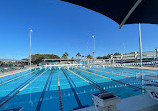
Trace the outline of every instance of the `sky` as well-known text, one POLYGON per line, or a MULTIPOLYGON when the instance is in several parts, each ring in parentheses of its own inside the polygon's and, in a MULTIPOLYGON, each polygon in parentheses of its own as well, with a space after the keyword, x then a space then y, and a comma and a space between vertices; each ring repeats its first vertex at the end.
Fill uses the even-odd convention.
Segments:
MULTIPOLYGON (((122 53, 126 53, 130 52, 139 51, 139 35, 138 24, 126 25, 123 26, 122 29, 118 29, 118 24, 113 21, 109 18, 98 13, 82 7, 71 4, 58 0, 0 0, 0 58, 4 58, 13 59, 11 58, 20 59, 27 58, 29 55, 29 31, 30 27, 33 30, 32 35, 32 54, 56 54, 62 56, 63 53, 68 52, 70 58, 75 57, 77 52, 79 52, 83 55, 92 54, 93 50, 93 40, 92 35, 95 35, 96 47, 96 56, 103 56, 108 54, 117 52, 122 53)), ((142 34, 142 43, 143 51, 154 51, 157 46, 158 48, 158 26, 149 24, 141 24, 142 34)))

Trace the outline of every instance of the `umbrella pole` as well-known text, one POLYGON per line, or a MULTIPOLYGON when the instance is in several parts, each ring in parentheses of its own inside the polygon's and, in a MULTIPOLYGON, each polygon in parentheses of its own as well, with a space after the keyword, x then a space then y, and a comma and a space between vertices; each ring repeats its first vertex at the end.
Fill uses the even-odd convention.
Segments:
POLYGON ((140 54, 140 67, 142 67, 142 47, 141 34, 141 27, 139 22, 139 42, 140 54))

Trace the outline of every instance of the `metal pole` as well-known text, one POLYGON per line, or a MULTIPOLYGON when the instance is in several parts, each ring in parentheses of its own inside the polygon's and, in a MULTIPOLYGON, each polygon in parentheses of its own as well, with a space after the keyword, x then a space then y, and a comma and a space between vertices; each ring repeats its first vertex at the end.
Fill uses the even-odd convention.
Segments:
POLYGON ((92 36, 94 40, 94 60, 95 58, 95 36, 94 35, 92 36))
POLYGON ((158 49, 156 47, 155 51, 156 49, 156 55, 155 60, 157 61, 158 56, 157 52, 158 54, 158 49))
MULTIPOLYGON (((123 43, 124 51, 124 55, 123 55, 125 58, 125 43, 123 43)), ((125 63, 125 59, 124 58, 123 65, 125 63)))
POLYGON ((87 43, 87 57, 89 52, 88 51, 89 51, 88 46, 88 41, 87 43))
POLYGON ((95 36, 94 38, 94 60, 95 58, 95 36))
POLYGON ((32 29, 30 29, 30 72, 31 70, 31 35, 32 29))
POLYGON ((89 66, 88 55, 88 50, 89 52, 88 47, 88 41, 87 44, 87 58, 84 58, 88 61, 87 62, 89 66))
POLYGON ((141 27, 139 22, 139 42, 140 54, 140 67, 142 67, 142 47, 141 34, 141 27))
POLYGON ((92 37, 94 41, 94 46, 93 59, 93 65, 95 61, 95 36, 93 34, 92 37))

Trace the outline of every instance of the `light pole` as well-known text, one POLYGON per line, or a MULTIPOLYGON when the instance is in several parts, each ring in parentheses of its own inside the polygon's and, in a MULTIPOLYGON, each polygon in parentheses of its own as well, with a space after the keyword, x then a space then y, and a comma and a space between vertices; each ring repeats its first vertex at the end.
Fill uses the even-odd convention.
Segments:
POLYGON ((31 37, 32 29, 30 29, 30 72, 31 70, 31 37))
POLYGON ((89 52, 88 46, 88 41, 86 45, 87 45, 87 57, 89 52))
MULTIPOLYGON (((31 71, 31 37, 32 29, 29 29, 30 33, 30 73, 31 71)), ((33 103, 31 99, 31 86, 30 89, 30 99, 29 103, 33 105, 33 103)))
POLYGON ((94 54, 93 52, 94 56, 94 61, 95 59, 95 36, 93 34, 92 37, 94 41, 94 54))

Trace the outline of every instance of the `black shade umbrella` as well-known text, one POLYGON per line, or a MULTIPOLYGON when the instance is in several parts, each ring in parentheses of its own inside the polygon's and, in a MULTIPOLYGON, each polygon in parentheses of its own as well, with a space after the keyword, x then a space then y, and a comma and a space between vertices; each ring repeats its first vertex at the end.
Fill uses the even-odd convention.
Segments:
POLYGON ((158 0, 62 0, 60 1, 65 1, 74 4, 90 9, 106 16, 110 18, 116 22, 120 25, 120 28, 125 24, 145 23, 158 24, 158 0))
MULTIPOLYGON (((125 24, 131 24, 142 23, 158 24, 158 0, 60 0, 63 1, 68 2, 74 4, 90 9, 106 16, 110 18, 115 21, 115 22, 119 24, 119 28, 120 28, 125 24)), ((141 29, 140 24, 139 25, 139 36, 140 54, 140 66, 142 66, 142 53, 141 36, 141 29)))

